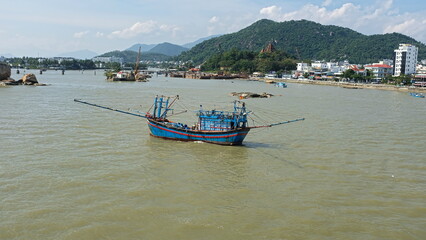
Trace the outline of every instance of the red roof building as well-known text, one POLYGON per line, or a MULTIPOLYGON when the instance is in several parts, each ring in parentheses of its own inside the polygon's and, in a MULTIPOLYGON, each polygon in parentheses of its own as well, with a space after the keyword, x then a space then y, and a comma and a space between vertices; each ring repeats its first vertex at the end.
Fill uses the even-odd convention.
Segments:
POLYGON ((386 78, 387 76, 391 76, 393 71, 392 66, 385 64, 373 64, 371 65, 365 65, 365 69, 367 70, 371 70, 376 80, 380 80, 386 78))
POLYGON ((349 65, 348 68, 351 69, 357 73, 357 74, 365 76, 366 74, 366 73, 365 69, 361 69, 356 65, 349 65))

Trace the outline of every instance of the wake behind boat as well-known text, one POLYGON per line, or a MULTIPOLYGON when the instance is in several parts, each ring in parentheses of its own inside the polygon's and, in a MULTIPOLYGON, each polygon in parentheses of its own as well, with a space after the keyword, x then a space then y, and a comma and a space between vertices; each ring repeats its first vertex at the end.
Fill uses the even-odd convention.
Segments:
POLYGON ((76 99, 73 101, 109 110, 140 117, 147 119, 148 125, 152 136, 167 139, 185 141, 200 141, 224 145, 241 145, 249 131, 254 128, 258 128, 271 127, 288 123, 305 120, 303 118, 271 124, 259 126, 248 126, 247 116, 252 112, 247 111, 244 101, 234 101, 233 111, 203 110, 201 105, 197 113, 198 121, 191 126, 183 123, 174 122, 168 119, 168 113, 172 111, 172 107, 180 97, 178 96, 174 97, 156 96, 154 100, 153 109, 152 113, 148 112, 143 114, 136 113, 115 109, 91 103, 76 99))

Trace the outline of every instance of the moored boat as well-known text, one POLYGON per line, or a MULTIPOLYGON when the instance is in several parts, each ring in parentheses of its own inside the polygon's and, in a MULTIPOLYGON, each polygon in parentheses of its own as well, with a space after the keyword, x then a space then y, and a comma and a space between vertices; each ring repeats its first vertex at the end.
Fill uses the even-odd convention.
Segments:
POLYGON ((287 87, 286 83, 282 82, 276 82, 275 85, 277 87, 283 88, 287 88, 287 87))
POLYGON ((410 95, 414 97, 423 98, 425 98, 425 96, 421 93, 410 92, 410 95))
POLYGON ((75 99, 74 101, 85 104, 105 109, 140 117, 148 119, 147 120, 151 136, 167 139, 185 141, 200 141, 224 145, 241 145, 243 141, 251 129, 256 128, 270 127, 293 122, 304 120, 303 118, 266 125, 260 126, 249 126, 247 118, 250 113, 246 108, 245 103, 241 101, 234 101, 233 111, 203 110, 201 105, 197 113, 198 120, 194 125, 190 126, 186 124, 172 121, 168 119, 168 113, 172 111, 173 104, 178 100, 178 96, 174 97, 156 96, 154 101, 152 114, 148 112, 143 114, 136 113, 119 110, 75 99))
POLYGON ((139 46, 139 51, 138 53, 134 71, 127 72, 125 71, 120 71, 116 73, 112 73, 112 72, 107 73, 107 81, 129 81, 144 82, 148 82, 147 78, 151 77, 150 76, 146 74, 141 73, 139 70, 139 65, 141 52, 141 48, 139 46))

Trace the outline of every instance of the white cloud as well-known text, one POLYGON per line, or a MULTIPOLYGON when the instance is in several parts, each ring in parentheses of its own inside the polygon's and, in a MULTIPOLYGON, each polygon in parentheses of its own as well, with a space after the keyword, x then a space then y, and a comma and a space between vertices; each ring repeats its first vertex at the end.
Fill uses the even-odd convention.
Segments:
POLYGON ((125 29, 112 32, 109 36, 111 38, 131 38, 136 36, 140 34, 148 34, 160 31, 165 32, 171 32, 175 36, 176 32, 180 30, 180 28, 176 26, 163 24, 159 24, 158 22, 151 20, 144 22, 138 22, 134 24, 130 27, 125 29))
POLYGON ((403 21, 405 22, 393 26, 389 26, 385 28, 384 32, 390 33, 395 32, 403 32, 407 30, 408 29, 412 29, 417 25, 417 21, 414 19, 410 19, 406 21, 403 21))
POLYGON ((326 8, 311 4, 304 5, 300 10, 286 13, 282 12, 282 7, 273 6, 261 9, 260 13, 273 20, 280 21, 295 20, 306 19, 316 21, 322 23, 328 23, 333 22, 337 20, 350 20, 352 22, 356 21, 359 11, 360 7, 356 6, 351 3, 345 3, 339 8, 333 10, 329 10, 326 8))
POLYGON ((90 32, 88 31, 82 31, 84 32, 80 32, 74 33, 73 37, 74 35, 74 38, 81 38, 88 34, 90 32))
POLYGON ((269 18, 276 20, 280 20, 279 19, 282 15, 282 8, 274 5, 275 6, 272 6, 264 8, 261 9, 260 12, 261 15, 265 15, 269 18))
POLYGON ((390 23, 386 26, 383 32, 384 33, 391 33, 396 32, 404 34, 410 36, 414 37, 416 40, 420 40, 424 43, 426 43, 425 38, 426 40, 426 18, 423 14, 423 16, 413 16, 407 17, 407 19, 398 23, 394 24, 390 23))
POLYGON ((219 20, 220 19, 216 16, 213 16, 209 21, 209 23, 217 23, 219 20))
POLYGON ((172 37, 176 37, 177 33, 181 30, 179 27, 171 25, 162 24, 161 26, 160 24, 159 30, 163 31, 164 32, 168 32, 172 33, 172 37))
POLYGON ((180 28, 176 26, 163 24, 159 26, 159 30, 166 32, 175 32, 180 30, 180 28))
POLYGON ((104 33, 100 32, 97 32, 96 34, 96 38, 97 36, 99 38, 104 36, 104 33))
POLYGON ((392 7, 393 3, 393 0, 386 0, 380 4, 380 6, 375 9, 373 13, 369 14, 366 15, 361 18, 365 19, 373 19, 379 17, 383 15, 386 15, 392 7))
POLYGON ((110 34, 110 37, 115 38, 113 37, 124 38, 130 38, 142 33, 151 33, 156 28, 157 24, 157 22, 150 20, 151 21, 143 22, 137 22, 130 27, 122 30, 115 31, 110 34))

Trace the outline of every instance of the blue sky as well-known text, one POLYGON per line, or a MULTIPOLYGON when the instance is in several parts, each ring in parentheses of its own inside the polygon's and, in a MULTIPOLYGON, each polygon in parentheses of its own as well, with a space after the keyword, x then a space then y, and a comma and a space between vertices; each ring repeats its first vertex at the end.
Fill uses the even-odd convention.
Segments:
POLYGON ((45 0, 41 1, 25 0, 0 0, 1 11, 0 18, 0 54, 11 54, 15 56, 38 56, 49 57, 63 53, 86 49, 99 53, 115 50, 123 50, 136 43, 149 44, 167 42, 183 44, 211 35, 235 32, 250 25, 256 21, 265 18, 281 22, 291 20, 307 19, 327 25, 336 25, 350 28, 367 35, 397 32, 405 34, 426 44, 426 0, 355 0, 351 1, 339 0, 298 0, 294 1, 284 0, 212 0, 208 1, 178 0, 122 0, 118 1, 108 0, 45 0))

